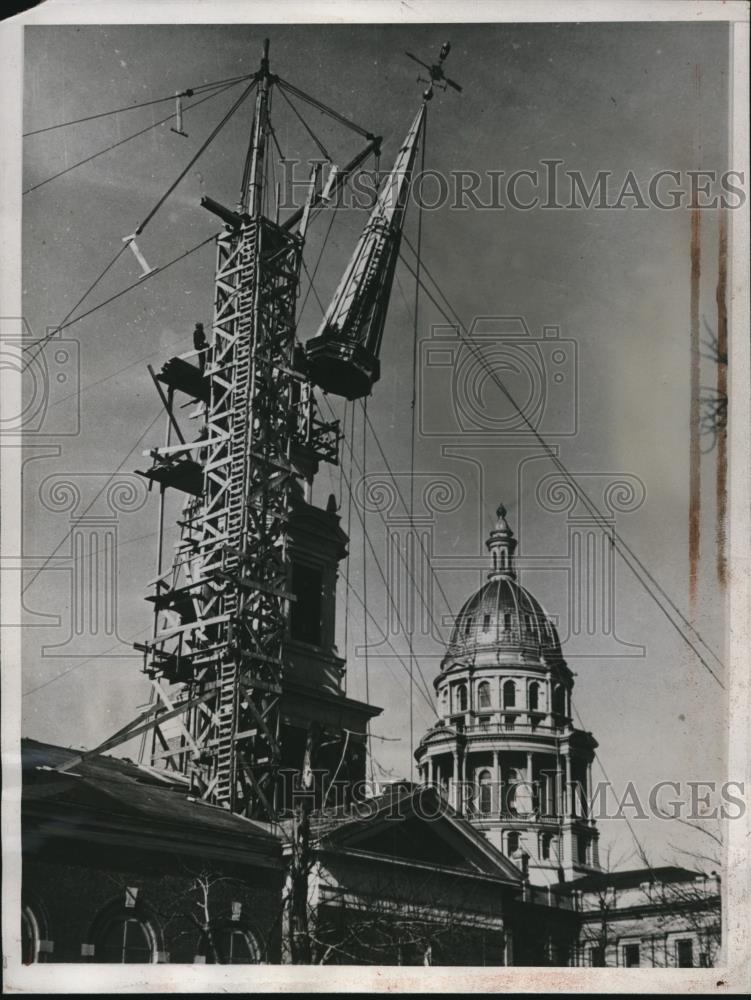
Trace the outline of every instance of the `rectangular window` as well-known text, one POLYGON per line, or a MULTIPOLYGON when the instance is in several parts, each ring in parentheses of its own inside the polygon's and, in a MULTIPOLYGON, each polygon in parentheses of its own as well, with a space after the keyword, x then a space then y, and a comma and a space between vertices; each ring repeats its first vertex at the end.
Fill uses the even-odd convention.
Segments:
POLYGON ((487 633, 490 629, 490 624, 491 618, 490 614, 484 614, 483 619, 483 631, 487 633))
POLYGON ((489 716, 482 716, 478 718, 479 726, 480 730, 488 730, 490 727, 490 721, 491 721, 489 716))
MULTIPOLYGON (((580 834, 577 838, 577 855, 579 864, 586 865, 588 862, 588 841, 582 836, 580 834)), ((638 950, 638 946, 636 946, 638 950)))
POLYGON ((677 941, 677 965, 681 968, 689 968, 694 966, 693 955, 693 939, 683 939, 677 941))
POLYGON ((623 951, 624 963, 625 967, 638 967, 640 964, 640 946, 637 944, 628 944, 624 946, 623 951))
POLYGON ((290 620, 290 633, 292 638, 315 645, 320 645, 322 638, 322 574, 320 570, 303 564, 292 565, 292 591, 296 599, 291 605, 290 620))

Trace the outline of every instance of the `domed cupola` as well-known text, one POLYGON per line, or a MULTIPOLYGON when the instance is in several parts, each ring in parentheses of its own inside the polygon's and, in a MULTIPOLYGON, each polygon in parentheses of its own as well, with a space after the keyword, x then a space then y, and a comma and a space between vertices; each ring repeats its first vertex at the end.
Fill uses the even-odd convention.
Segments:
POLYGON ((514 554, 517 546, 517 542, 506 520, 507 509, 501 503, 496 510, 497 521, 486 542, 486 546, 491 554, 492 562, 492 570, 488 575, 490 579, 505 577, 516 579, 516 572, 514 562, 514 554))
POLYGON ((486 542, 492 561, 487 583, 466 601, 456 618, 443 667, 454 664, 454 657, 471 656, 476 661, 485 655, 499 657, 520 656, 527 661, 536 660, 557 663, 561 658, 560 641, 555 627, 540 604, 516 579, 515 553, 517 541, 506 519, 507 509, 501 504, 497 510, 497 520, 486 542))

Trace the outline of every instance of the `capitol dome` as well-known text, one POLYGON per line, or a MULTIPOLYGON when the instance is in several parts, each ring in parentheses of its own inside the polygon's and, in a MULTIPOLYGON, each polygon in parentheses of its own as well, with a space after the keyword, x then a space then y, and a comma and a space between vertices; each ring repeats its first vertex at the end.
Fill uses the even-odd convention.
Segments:
POLYGON ((559 638, 555 627, 538 601, 516 581, 507 576, 498 576, 492 579, 466 601, 458 615, 451 636, 448 649, 450 654, 455 655, 470 651, 470 648, 496 645, 534 647, 542 655, 557 657, 561 655, 559 638))
POLYGON ((454 657, 486 650, 517 651, 526 658, 540 658, 552 663, 561 659, 560 641, 555 627, 541 605, 516 579, 514 553, 517 543, 506 521, 506 509, 501 504, 497 511, 497 521, 486 543, 492 558, 492 569, 487 583, 466 601, 456 618, 448 646, 446 662, 450 662, 454 657))
POLYGON ((414 752, 422 782, 437 788, 459 814, 468 817, 494 845, 526 869, 533 885, 551 885, 599 870, 596 823, 587 805, 592 799, 592 766, 597 743, 592 734, 575 728, 572 716, 573 674, 564 660, 556 627, 538 601, 518 582, 515 564, 516 539, 506 520, 506 509, 501 505, 486 544, 491 559, 487 582, 466 600, 457 616, 440 670, 434 680, 437 720, 425 734, 414 752))

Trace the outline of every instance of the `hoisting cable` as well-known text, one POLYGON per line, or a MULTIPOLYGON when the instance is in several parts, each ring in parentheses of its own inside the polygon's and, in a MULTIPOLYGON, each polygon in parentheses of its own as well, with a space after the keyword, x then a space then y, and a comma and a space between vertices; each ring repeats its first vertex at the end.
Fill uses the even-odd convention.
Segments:
MULTIPOLYGON (((366 524, 367 510, 363 504, 362 519, 362 577, 363 603, 366 608, 368 604, 367 587, 368 559, 367 561, 366 542, 368 538, 366 524)), ((369 671, 369 642, 367 622, 367 616, 364 618, 364 646, 365 686, 366 703, 370 704, 369 671)), ((370 736, 370 718, 367 722, 367 750, 371 773, 371 786, 373 783, 372 742, 370 736)), ((366 424, 363 416, 362 427, 362 462, 364 467, 366 462, 366 424)), ((363 410, 368 403, 365 398, 363 410)), ((354 461, 354 455, 351 447, 352 458, 354 461)))
MULTIPOLYGON (((147 275, 137 280, 86 311, 71 319, 69 318, 73 312, 114 263, 122 252, 127 248, 124 244, 115 257, 60 325, 55 328, 40 341, 34 341, 29 347, 41 344, 41 350, 55 334, 74 325, 122 296, 136 287, 144 285, 147 281, 216 239, 221 233, 214 233, 208 237, 164 264, 156 267, 147 275)), ((27 365, 31 363, 37 355, 36 354, 29 359, 27 365)))
POLYGON ((268 132, 271 137, 278 154, 280 164, 284 163, 287 159, 280 146, 277 138, 276 131, 269 121, 268 126, 268 132))
MULTIPOLYGON (((680 611, 640 560, 611 525, 607 523, 599 510, 585 493, 572 474, 549 446, 523 411, 481 353, 481 349, 468 338, 465 327, 428 269, 423 268, 453 315, 453 320, 423 284, 423 290, 446 320, 453 326, 457 325, 457 334, 495 382, 520 416, 548 456, 567 481, 571 484, 579 498, 599 525, 609 536, 611 545, 617 550, 638 581, 657 605, 669 622, 693 651, 703 666, 724 690, 724 685, 683 629, 672 617, 635 567, 634 562, 652 583, 674 611, 716 661, 724 667, 723 662, 680 611)), ((400 258, 414 277, 415 271, 400 253, 400 258)), ((405 237, 405 241, 411 250, 415 252, 405 237)))
MULTIPOLYGON (((625 814, 620 815, 624 820, 636 844, 641 861, 650 871, 654 871, 647 857, 645 849, 637 836, 630 820, 625 814)), ((600 757, 594 749, 593 756, 601 770, 608 786, 613 787, 600 757)), ((575 704, 572 701, 572 706, 580 726, 581 730, 586 731, 579 712, 575 704)), ((587 814, 589 815, 591 808, 591 801, 587 803, 587 814)), ((572 789, 567 789, 567 793, 573 794, 572 789)))
POLYGON ((24 133, 22 137, 28 137, 76 124, 82 123, 117 114, 175 100, 176 97, 189 97, 215 88, 233 84, 253 77, 256 74, 246 74, 244 75, 187 88, 182 91, 163 97, 98 113, 37 129, 24 133))
MULTIPOLYGON (((369 417, 367 417, 367 423, 374 441, 377 446, 398 496, 405 509, 407 509, 407 505, 404 497, 399 487, 398 482, 382 446, 369 417)), ((424 543, 417 532, 415 532, 432 577, 445 603, 449 616, 454 619, 454 615, 448 598, 438 576, 432 566, 430 559, 430 555, 427 550, 424 543)), ((410 519, 410 524, 414 531, 414 523, 410 519)))
MULTIPOLYGON (((173 113, 108 146, 96 152, 52 175, 23 191, 21 195, 26 195, 56 179, 112 150, 117 148, 149 131, 162 125, 174 118, 174 113, 173 113)), ((228 85, 186 106, 184 110, 188 111, 211 99, 224 93, 235 84, 228 85)))
MULTIPOLYGON (((414 554, 414 541, 418 534, 414 526, 414 500, 415 464, 417 357, 419 326, 419 304, 423 209, 421 198, 418 203, 417 226, 417 256, 415 287, 413 325, 411 411, 410 460, 410 492, 408 512, 412 535, 413 552, 414 554)), ((410 747, 414 746, 413 719, 413 668, 414 662, 413 635, 415 610, 413 601, 412 606, 412 621, 409 621, 408 643, 410 662, 410 713, 409 717, 410 737, 410 747)), ((426 103, 423 121, 420 176, 424 176, 425 167, 427 132, 427 105, 426 103)), ((410 754, 410 780, 414 780, 414 757, 410 754)), ((367 421, 367 411, 363 412, 367 421)))
MULTIPOLYGON (((348 637, 349 615, 350 562, 347 558, 345 572, 345 605, 344 628, 344 652, 345 660, 348 660, 348 637)), ((346 528, 347 538, 351 537, 351 518, 353 497, 351 487, 348 491, 348 503, 346 528)), ((349 440, 353 440, 354 430, 355 407, 354 402, 349 402, 350 412, 350 435, 349 440)), ((340 474, 343 484, 344 480, 344 455, 340 463, 340 474)), ((350 484, 352 477, 352 458, 350 454, 350 474, 349 478, 350 484)), ((346 685, 347 676, 345 672, 345 695, 347 690, 346 685)), ((345 407, 345 434, 346 432, 346 405, 345 407)))
MULTIPOLYGON (((489 368, 486 359, 480 359, 483 365, 520 415, 556 466, 575 490, 577 495, 585 505, 600 527, 611 536, 611 544, 619 553, 647 592, 693 650, 718 683, 724 687, 714 673, 676 623, 672 621, 659 601, 626 558, 621 549, 626 551, 684 624, 696 637, 700 643, 721 667, 725 666, 723 662, 688 619, 683 614, 636 554, 617 532, 607 521, 570 472, 533 426, 494 371, 489 368)), ((423 268, 452 314, 455 322, 459 324, 460 337, 475 354, 477 349, 465 336, 466 331, 460 319, 428 269, 423 268)), ((404 237, 411 251, 416 252, 404 237)), ((448 322, 452 321, 443 313, 448 322)))
MULTIPOLYGON (((312 289, 315 298, 321 310, 323 316, 326 316, 326 310, 313 284, 313 280, 303 259, 302 262, 302 266, 309 281, 308 292, 312 289)), ((306 294, 306 300, 307 298, 307 292, 306 294)))
MULTIPOLYGON (((408 676, 408 667, 403 657, 398 651, 383 630, 373 614, 364 605, 362 597, 357 591, 352 584, 348 584, 348 589, 369 620, 380 633, 382 639, 392 652, 399 664, 408 676)), ((432 701, 425 694, 419 686, 417 690, 431 710, 435 716, 436 713, 432 701)), ((399 683, 398 675, 392 672, 394 677, 402 690, 406 697, 408 694, 407 688, 399 683)))
POLYGON ((280 92, 282 96, 300 122, 327 162, 333 162, 332 158, 324 146, 304 119, 285 92, 284 88, 280 85, 280 92))
POLYGON ((46 344, 50 339, 64 328, 73 314, 114 265, 127 248, 124 244, 116 252, 114 256, 87 289, 68 313, 61 324, 49 332, 40 340, 22 346, 22 351, 35 346, 38 348, 32 355, 27 358, 26 363, 21 370, 21 374, 27 370, 29 366, 39 355, 43 351, 46 344))
POLYGON ((140 235, 150 221, 204 152, 237 110, 248 97, 257 85, 257 79, 253 79, 249 85, 242 93, 210 134, 167 190, 164 195, 160 198, 135 231, 135 235, 140 235))
POLYGON ((277 77, 277 82, 281 88, 288 91, 332 118, 344 126, 349 128, 353 131, 368 139, 375 138, 374 134, 363 128, 333 109, 319 101, 280 77, 277 77))
POLYGON ((303 316, 306 304, 313 286, 323 255, 326 246, 336 218, 336 211, 332 211, 329 225, 326 232, 313 270, 312 275, 308 275, 309 279, 309 283, 298 312, 297 325, 299 326, 303 316))
MULTIPOLYGON (((168 189, 160 198, 135 231, 134 235, 140 235, 147 225, 212 141, 256 86, 258 80, 254 78, 211 133, 168 189)), ((128 246, 125 242, 104 270, 79 300, 74 309, 69 312, 62 324, 51 331, 39 343, 39 349, 31 358, 27 364, 34 360, 47 343, 56 333, 94 311, 90 311, 69 322, 71 315, 80 305, 109 270, 128 246)), ((214 239, 213 235, 194 248, 176 258, 163 267, 152 271, 147 277, 161 270, 214 239)), ((123 294, 126 288, 95 308, 99 308, 123 294)), ((143 276, 136 284, 143 283, 143 276)))
MULTIPOLYGON (((624 550, 631 552, 620 537, 605 520, 583 491, 574 478, 539 434, 513 399, 508 391, 480 353, 478 348, 464 335, 460 321, 454 312, 454 320, 446 313, 427 288, 423 285, 424 291, 445 319, 453 326, 458 322, 457 332, 462 340, 504 393, 538 440, 550 458, 575 491, 592 515, 596 522, 609 536, 611 546, 617 550, 638 581, 657 605, 670 623, 692 650, 705 668, 724 690, 724 685, 686 634, 674 620, 640 575, 638 571, 624 553, 624 550)), ((650 578, 671 606, 717 662, 724 667, 721 660, 691 624, 685 618, 647 570, 643 567, 645 575, 650 578)), ((411 273, 415 273, 402 255, 402 261, 411 273)), ((632 554, 635 562, 640 563, 639 558, 632 554)))
MULTIPOLYGON (((188 249, 163 265, 154 267, 149 274, 145 275, 126 287, 85 312, 71 319, 72 315, 111 268, 127 246, 121 247, 108 265, 69 312, 62 323, 49 332, 41 341, 35 341, 31 344, 25 345, 23 349, 38 347, 39 351, 43 350, 47 342, 59 332, 71 326, 109 304, 129 291, 143 284, 152 277, 200 249, 217 238, 220 233, 215 233, 188 249)), ((336 212, 332 212, 331 221, 321 249, 321 256, 330 235, 336 216, 336 212)), ((311 288, 312 284, 308 289, 300 311, 301 315, 311 288)), ((320 254, 312 277, 315 278, 321 259, 320 254)), ((33 361, 39 352, 37 352, 28 360, 27 365, 33 361)), ((195 107, 200 102, 196 102, 190 107, 195 107)), ((321 209, 314 216, 320 214, 321 209)), ((150 213, 153 217, 154 212, 150 213)))
MULTIPOLYGON (((405 632, 404 626, 398 606, 395 601, 371 538, 367 530, 365 520, 360 508, 356 503, 354 506, 363 531, 363 537, 368 543, 368 547, 384 587, 384 591, 390 603, 402 632, 405 632)), ((432 712, 437 716, 427 684, 417 660, 418 670, 425 689, 418 687, 417 689, 430 707, 432 712)), ((372 620, 375 621, 357 591, 353 589, 352 593, 372 620)), ((356 469, 362 475, 362 469, 354 455, 354 450, 348 442, 349 450, 356 469)), ((407 673, 408 668, 403 659, 396 651, 390 641, 386 639, 387 643, 392 649, 407 673)), ((350 490, 352 490, 352 481, 345 478, 345 482, 350 490)))
MULTIPOLYGON (((375 551, 374 545, 367 532, 363 514, 357 505, 355 506, 364 534, 364 539, 367 539, 371 554, 375 563, 384 586, 385 591, 403 634, 407 634, 401 615, 375 551)), ((412 573, 401 550, 397 548, 401 560, 413 585, 418 591, 428 614, 437 629, 437 624, 419 589, 412 573)), ((431 705, 432 710, 436 714, 432 702, 428 685, 424 677, 419 662, 416 658, 419 674, 425 689, 424 697, 431 705)), ((349 442, 347 443, 355 468, 360 474, 364 476, 363 468, 354 456, 354 450, 349 442)), ((323 397, 331 415, 335 418, 335 414, 328 400, 323 397)), ((351 478, 348 482, 345 475, 345 481, 350 491, 352 488, 351 478)))
POLYGON ((163 356, 165 351, 184 343, 185 337, 181 336, 165 342, 165 346, 140 357, 117 369, 113 370, 99 378, 84 382, 74 391, 58 398, 47 406, 47 412, 71 398, 79 397, 84 393, 106 382, 154 357, 163 356))
POLYGON ((21 693, 22 698, 29 696, 47 687, 85 665, 94 661, 99 661, 103 657, 107 656, 122 646, 126 646, 129 650, 132 649, 131 641, 151 630, 152 624, 150 623, 146 626, 139 629, 124 640, 121 640, 101 653, 96 654, 79 661, 45 681, 21 693))
MULTIPOLYGON (((432 624, 438 633, 440 633, 439 627, 431 608, 418 585, 413 572, 410 566, 406 555, 397 547, 398 556, 414 589, 419 596, 422 604, 432 624)), ((429 687, 421 668, 418 658, 413 654, 413 658, 414 662, 417 666, 419 675, 425 689, 429 693, 429 687)), ((406 510, 406 505, 402 494, 398 487, 393 472, 389 469, 389 473, 398 495, 406 510)), ((379 451, 383 454, 383 450, 376 436, 369 418, 365 412, 365 419, 373 437, 379 447, 379 451)), ((364 467, 359 467, 355 461, 356 467, 361 476, 365 476, 364 467)), ((405 634, 408 634, 400 617, 397 612, 400 626, 405 634)), ((436 579, 435 572, 430 566, 431 575, 436 579)), ((382 575, 384 586, 388 588, 384 575, 382 575)), ((427 555, 423 544, 423 551, 427 555)), ((396 608, 392 600, 392 605, 396 608)))
POLYGON ((109 486, 113 479, 120 471, 145 436, 163 414, 163 408, 160 406, 158 411, 154 417, 141 432, 127 453, 86 507, 72 522, 70 528, 53 550, 45 559, 41 566, 36 569, 31 577, 21 589, 21 595, 25 594, 31 585, 44 570, 70 535, 74 527, 79 523, 109 486))

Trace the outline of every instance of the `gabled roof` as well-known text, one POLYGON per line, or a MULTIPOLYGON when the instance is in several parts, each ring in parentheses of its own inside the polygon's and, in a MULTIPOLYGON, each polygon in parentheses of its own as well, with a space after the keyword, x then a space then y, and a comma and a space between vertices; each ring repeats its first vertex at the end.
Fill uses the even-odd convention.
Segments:
POLYGON ((321 851, 350 852, 450 869, 461 873, 487 877, 517 887, 522 885, 522 872, 466 820, 459 816, 433 787, 400 785, 380 796, 368 800, 358 808, 360 815, 318 819, 311 830, 321 851))
POLYGON ((79 846, 88 842, 101 845, 115 841, 122 845, 194 856, 207 856, 267 867, 279 867, 281 863, 281 841, 260 824, 198 800, 186 786, 151 768, 140 766, 128 760, 102 755, 79 761, 66 772, 56 769, 81 756, 78 751, 27 739, 22 741, 24 849, 33 851, 40 848, 52 838, 75 839, 79 846))

